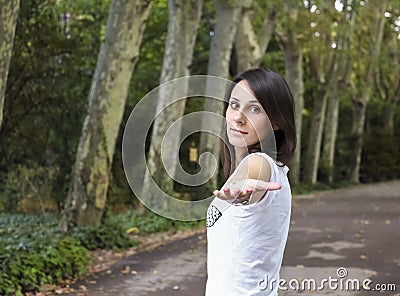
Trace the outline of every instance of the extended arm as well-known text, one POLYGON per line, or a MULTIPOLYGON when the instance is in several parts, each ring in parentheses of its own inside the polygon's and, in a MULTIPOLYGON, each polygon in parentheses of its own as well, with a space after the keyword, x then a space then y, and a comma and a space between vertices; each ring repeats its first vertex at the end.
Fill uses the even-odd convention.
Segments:
POLYGON ((225 200, 229 200, 235 203, 243 203, 247 204, 255 203, 262 199, 267 190, 276 190, 281 188, 280 184, 272 182, 270 182, 271 176, 271 166, 267 159, 259 155, 251 154, 242 161, 220 190, 216 190, 212 193, 218 197, 225 200))

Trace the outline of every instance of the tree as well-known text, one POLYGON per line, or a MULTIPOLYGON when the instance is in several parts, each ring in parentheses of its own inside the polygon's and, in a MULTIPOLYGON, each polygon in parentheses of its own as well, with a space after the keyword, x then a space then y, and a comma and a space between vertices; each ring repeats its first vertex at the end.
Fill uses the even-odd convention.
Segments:
MULTIPOLYGON (((216 13, 216 24, 213 38, 211 44, 208 65, 208 75, 219 76, 217 77, 228 78, 231 53, 240 15, 241 9, 239 1, 215 1, 216 13)), ((217 165, 217 172, 218 168, 220 153, 220 139, 208 133, 202 132, 200 140, 200 153, 208 152, 212 154, 217 165)), ((211 99, 206 99, 204 106, 204 110, 222 115, 222 110, 223 106, 221 100, 211 99)), ((217 186, 217 174, 213 174, 212 170, 212 158, 207 157, 203 166, 207 172, 207 176, 212 176, 210 180, 210 187, 215 189, 217 186)), ((221 88, 219 91, 219 97, 223 98, 225 89, 221 88)), ((207 130, 207 123, 203 119, 202 126, 203 130, 207 130)), ((207 81, 207 89, 212 83, 212 81, 207 81)))
MULTIPOLYGON (((365 9, 365 13, 369 14, 365 19, 370 20, 371 24, 368 29, 370 33, 368 37, 367 54, 359 62, 354 70, 356 79, 353 83, 353 121, 352 128, 354 153, 353 160, 350 169, 350 179, 354 182, 359 182, 359 178, 364 131, 367 106, 372 92, 374 74, 377 68, 377 61, 380 56, 384 30, 385 19, 384 15, 387 5, 386 1, 382 0, 374 3, 367 3, 365 9)), ((365 34, 361 33, 360 38, 365 38, 365 34)))
POLYGON ((325 139, 327 140, 326 155, 328 164, 333 166, 333 159, 334 145, 330 147, 336 137, 336 132, 338 116, 338 89, 340 89, 342 77, 347 77, 349 59, 348 48, 348 44, 351 39, 353 21, 348 21, 347 18, 354 18, 355 14, 354 9, 350 10, 351 6, 346 5, 344 12, 336 13, 332 4, 322 5, 317 9, 321 12, 312 24, 316 31, 314 34, 315 38, 311 44, 312 48, 309 55, 311 72, 310 73, 312 80, 316 82, 316 88, 306 156, 306 165, 304 169, 304 181, 310 184, 315 184, 317 181, 317 175, 320 161, 320 157, 322 138, 328 101, 330 102, 329 116, 328 119, 331 127, 325 131, 325 139))
MULTIPOLYGON (((164 83, 171 80, 189 75, 198 26, 201 14, 203 1, 195 0, 169 0, 168 5, 169 17, 167 38, 165 48, 160 84, 164 83)), ((144 179, 142 195, 146 195, 151 196, 151 199, 156 199, 155 193, 149 179, 154 178, 163 191, 169 194, 173 194, 173 184, 174 180, 168 174, 161 155, 162 140, 167 130, 177 119, 181 118, 184 113, 187 100, 183 99, 176 101, 173 91, 167 94, 163 93, 159 95, 156 110, 157 116, 154 122, 151 139, 151 144, 148 156, 148 169, 144 179), (173 101, 173 105, 166 109, 173 101)), ((167 149, 165 153, 170 156, 168 163, 172 164, 168 169, 172 176, 175 177, 175 165, 178 161, 179 142, 178 139, 171 145, 165 145, 162 149, 167 149)), ((178 125, 177 130, 182 129, 178 125)))
POLYGON ((374 81, 375 88, 380 99, 385 102, 385 105, 383 115, 383 131, 389 136, 394 136, 394 117, 397 105, 400 100, 400 74, 399 41, 394 33, 392 31, 388 39, 388 46, 381 49, 383 57, 380 62, 378 71, 375 72, 374 81))
POLYGON ((19 7, 19 0, 0 0, 0 57, 1 55, 0 64, 0 129, 2 124, 3 118, 3 109, 9 69, 14 41, 15 31, 17 22, 19 7))
POLYGON ((87 114, 82 129, 82 134, 79 141, 75 165, 72 173, 73 177, 60 224, 60 228, 65 231, 70 225, 83 226, 99 226, 100 224, 107 198, 107 193, 110 176, 110 172, 116 140, 124 109, 131 75, 138 58, 143 33, 152 2, 151 0, 112 0, 106 30, 105 39, 101 47, 89 96, 89 104, 87 114))
POLYGON ((309 55, 310 65, 310 75, 315 81, 316 86, 311 120, 311 124, 306 155, 306 164, 304 168, 304 173, 303 180, 307 183, 312 184, 316 183, 321 144, 323 125, 324 127, 325 114, 330 85, 332 85, 330 77, 334 70, 335 62, 335 53, 332 49, 333 37, 332 27, 330 16, 332 13, 333 5, 327 6, 322 5, 317 9, 324 12, 321 18, 314 19, 311 23, 316 29, 310 51, 309 55))
MULTIPOLYGON (((45 183, 49 184, 46 195, 42 193, 32 194, 34 198, 42 198, 58 205, 60 210, 66 198, 71 177, 70 173, 76 154, 76 149, 85 115, 82 111, 86 109, 88 102, 87 98, 97 58, 97 53, 100 47, 101 26, 106 23, 110 5, 103 2, 80 0, 72 2, 56 1, 25 0, 20 3, 17 26, 15 34, 12 60, 10 65, 4 109, 4 118, 0 132, 0 191, 7 190, 7 176, 17 174, 21 166, 32 172, 31 180, 37 180, 39 171, 48 172, 45 183)), ((0 195, 13 201, 13 205, 17 207, 19 198, 30 197, 19 183, 9 194, 0 195)))
POLYGON ((340 95, 350 84, 349 80, 351 56, 350 49, 353 40, 356 15, 355 7, 351 6, 350 13, 346 6, 344 10, 349 12, 344 15, 345 19, 342 19, 339 30, 337 46, 338 52, 336 55, 334 72, 331 77, 332 85, 328 99, 326 117, 324 131, 323 146, 321 160, 322 166, 326 171, 326 178, 329 183, 333 183, 335 151, 339 115, 339 101, 340 95))
POLYGON ((303 60, 303 54, 301 41, 303 37, 300 28, 299 9, 297 1, 288 0, 285 4, 284 11, 281 15, 281 18, 276 27, 275 33, 278 39, 284 53, 285 69, 285 74, 287 82, 292 92, 295 102, 295 118, 297 141, 297 147, 291 164, 290 177, 292 184, 298 184, 300 179, 300 173, 302 121, 304 104, 303 60))
POLYGON ((270 5, 262 8, 263 20, 260 28, 256 31, 252 22, 255 12, 253 5, 253 0, 248 0, 241 3, 242 7, 241 17, 240 18, 237 26, 237 30, 234 43, 237 62, 237 72, 240 73, 251 68, 258 67, 268 47, 269 42, 272 37, 278 19, 279 11, 276 4, 270 5))

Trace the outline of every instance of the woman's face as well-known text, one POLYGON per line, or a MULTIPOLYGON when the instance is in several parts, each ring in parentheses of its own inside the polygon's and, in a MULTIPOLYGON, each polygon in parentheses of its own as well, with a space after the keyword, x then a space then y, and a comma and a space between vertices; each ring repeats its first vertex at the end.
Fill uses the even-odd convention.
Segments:
POLYGON ((228 139, 231 145, 238 147, 246 147, 258 143, 266 137, 270 128, 269 120, 263 108, 253 93, 245 80, 240 80, 233 89, 228 103, 228 107, 226 112, 227 132, 228 139))

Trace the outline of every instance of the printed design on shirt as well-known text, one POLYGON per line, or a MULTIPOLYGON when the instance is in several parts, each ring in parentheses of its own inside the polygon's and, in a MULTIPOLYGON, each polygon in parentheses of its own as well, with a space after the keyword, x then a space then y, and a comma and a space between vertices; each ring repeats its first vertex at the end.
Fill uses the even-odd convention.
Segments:
POLYGON ((215 223, 222 215, 222 214, 216 206, 212 205, 208 208, 207 214, 206 225, 208 227, 212 227, 215 223))

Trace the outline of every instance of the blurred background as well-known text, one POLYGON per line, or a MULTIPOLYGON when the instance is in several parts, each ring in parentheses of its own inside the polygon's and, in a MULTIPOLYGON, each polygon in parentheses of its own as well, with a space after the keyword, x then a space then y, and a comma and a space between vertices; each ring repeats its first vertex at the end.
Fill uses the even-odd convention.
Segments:
MULTIPOLYGON (((376 182, 400 178, 400 46, 400 0, 313 0, 307 1, 223 0, 74 0, 0 0, 0 112, 0 208, 1 264, 0 294, 33 290, 47 283, 56 283, 65 278, 72 278, 84 270, 87 263, 86 250, 109 247, 126 247, 125 234, 133 232, 147 233, 175 227, 190 227, 196 224, 169 221, 147 211, 133 195, 125 176, 122 163, 122 136, 126 122, 132 110, 145 94, 166 81, 187 75, 206 74, 229 78, 249 68, 260 67, 272 69, 285 77, 295 97, 298 147, 294 160, 290 164, 290 179, 295 195, 315 190, 337 188, 350 184, 376 182), (27 254, 48 254, 49 243, 61 254, 55 262, 42 262, 41 270, 27 254), (69 262, 63 251, 76 246, 69 262), (48 276, 64 264, 73 264, 59 273, 48 276), (19 264, 12 260, 16 253, 21 256, 19 264), (33 268, 21 271, 27 264, 33 268)), ((149 169, 156 181, 164 191, 179 198, 195 200, 208 196, 222 181, 220 169, 205 186, 189 188, 172 181, 164 172, 157 156, 160 150, 160 135, 177 119, 188 113, 203 110, 218 112, 218 107, 203 97, 181 102, 155 121, 146 142, 149 169)), ((202 152, 211 151, 218 159, 219 151, 218 139, 207 134, 196 133, 185 139, 175 156, 187 171, 193 173, 198 171, 197 158, 202 152)), ((160 98, 157 108, 168 106, 168 98, 160 98)))

